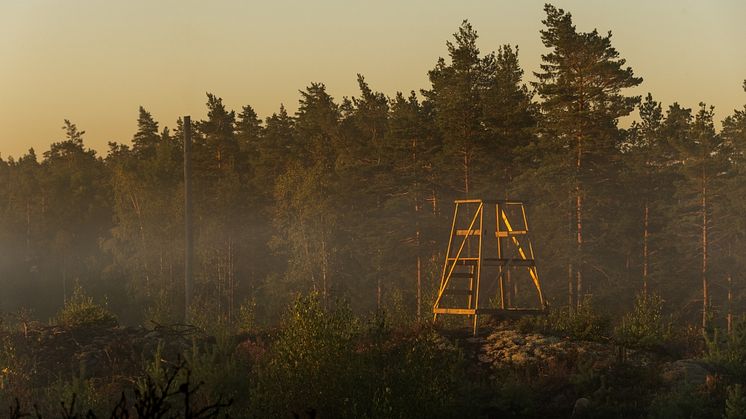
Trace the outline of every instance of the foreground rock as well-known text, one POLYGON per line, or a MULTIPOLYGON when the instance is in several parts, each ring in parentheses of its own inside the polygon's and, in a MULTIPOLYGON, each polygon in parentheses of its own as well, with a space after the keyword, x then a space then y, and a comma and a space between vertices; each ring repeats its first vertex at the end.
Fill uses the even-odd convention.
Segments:
POLYGON ((525 367, 539 365, 554 364, 582 359, 584 363, 590 363, 593 368, 604 368, 623 359, 632 365, 645 367, 655 361, 655 355, 643 351, 625 350, 613 344, 584 341, 574 341, 536 333, 525 334, 506 327, 499 327, 487 336, 482 343, 478 358, 481 363, 490 365, 495 368, 516 367, 525 367))
POLYGON ((69 328, 58 326, 48 326, 37 325, 20 333, 8 333, 0 334, 0 341, 11 350, 7 351, 13 359, 9 361, 20 371, 13 371, 10 367, 6 375, 23 372, 31 372, 31 376, 24 377, 32 382, 42 383, 60 376, 77 376, 84 378, 136 374, 143 361, 153 360, 157 354, 163 359, 176 359, 181 352, 192 347, 193 342, 208 339, 191 326, 156 326, 152 329, 114 326, 105 326, 69 328))

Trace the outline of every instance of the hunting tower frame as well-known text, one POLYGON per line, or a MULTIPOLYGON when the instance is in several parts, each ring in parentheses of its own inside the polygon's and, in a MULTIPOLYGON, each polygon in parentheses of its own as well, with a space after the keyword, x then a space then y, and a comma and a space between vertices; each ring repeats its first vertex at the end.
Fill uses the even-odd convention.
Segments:
POLYGON ((473 316, 473 334, 477 333, 479 314, 500 314, 509 316, 541 312, 546 306, 536 266, 534 253, 530 237, 524 202, 512 200, 497 200, 465 199, 456 201, 450 237, 437 296, 433 307, 434 321, 442 314, 473 316), (528 274, 538 297, 538 308, 513 307, 506 291, 505 282, 514 268, 523 268, 528 274), (493 291, 497 287, 498 302, 486 300, 493 291))

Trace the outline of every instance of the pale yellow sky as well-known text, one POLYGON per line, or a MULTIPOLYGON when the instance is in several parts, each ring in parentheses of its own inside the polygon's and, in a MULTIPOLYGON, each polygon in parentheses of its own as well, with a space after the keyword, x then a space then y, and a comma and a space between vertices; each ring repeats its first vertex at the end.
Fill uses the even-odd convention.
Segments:
MULTIPOLYGON (((147 0, 110 1, 90 0, 0 0, 0 156, 19 156, 33 146, 39 155, 62 136, 62 119, 69 119, 86 131, 86 145, 105 153, 108 140, 129 143, 135 130, 138 106, 145 106, 161 124, 173 127, 178 116, 189 114, 195 119, 205 117, 205 92, 216 93, 233 110, 250 103, 263 118, 276 111, 282 102, 292 111, 296 110, 299 90, 315 81, 324 82, 335 99, 357 94, 356 73, 362 73, 374 89, 390 94, 428 87, 427 72, 446 51, 445 44, 463 19, 469 19, 480 34, 480 48, 487 53, 506 43, 519 45, 521 62, 530 80, 544 50, 539 37, 544 1, 322 0, 309 1, 147 0)), ((676 101, 692 108, 702 101, 715 105, 719 120, 746 103, 746 95, 740 86, 746 77, 746 1, 635 0, 615 1, 561 0, 553 4, 572 12, 579 30, 613 31, 613 43, 644 82, 634 93, 643 94, 649 91, 666 104, 676 101)))

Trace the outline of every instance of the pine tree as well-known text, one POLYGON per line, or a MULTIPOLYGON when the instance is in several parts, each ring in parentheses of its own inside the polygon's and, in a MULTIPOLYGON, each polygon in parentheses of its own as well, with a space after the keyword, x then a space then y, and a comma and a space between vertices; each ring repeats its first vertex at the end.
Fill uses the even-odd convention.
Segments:
POLYGON ((546 27, 541 33, 542 42, 551 52, 542 55, 541 71, 534 74, 539 79, 534 85, 542 100, 540 126, 542 141, 555 142, 558 150, 565 154, 563 165, 573 167, 572 195, 574 202, 573 221, 576 252, 575 261, 570 269, 575 271, 575 303, 579 303, 587 285, 583 281, 584 268, 588 254, 583 244, 589 240, 587 220, 592 218, 588 202, 601 202, 601 196, 588 196, 596 186, 603 186, 603 182, 614 177, 614 173, 603 173, 614 168, 613 162, 619 148, 620 137, 617 125, 618 119, 629 114, 639 100, 638 96, 625 97, 621 90, 641 84, 642 79, 634 77, 632 69, 624 66, 626 62, 611 45, 611 32, 604 37, 595 30, 588 32, 578 32, 573 23, 571 14, 548 4, 544 7, 547 17, 543 22, 546 27))
POLYGON ((87 278, 90 273, 89 258, 100 258, 99 238, 105 235, 110 228, 111 218, 107 178, 104 165, 93 150, 85 148, 83 138, 85 131, 79 130, 75 124, 66 119, 62 128, 65 132, 65 139, 52 144, 49 151, 44 153, 42 190, 44 195, 45 218, 49 221, 50 257, 55 259, 62 284, 58 290, 61 297, 57 300, 62 302, 69 293, 72 278, 87 278))
POLYGON ((518 60, 518 48, 505 45, 499 48, 496 57, 495 73, 483 94, 483 123, 486 130, 485 151, 489 153, 488 166, 482 169, 493 189, 497 186, 506 196, 509 191, 513 180, 524 168, 524 149, 529 146, 533 139, 533 134, 536 124, 536 107, 532 100, 532 94, 522 82, 523 72, 518 60), (495 162, 499 162, 499 166, 495 167, 495 162))
POLYGON ((455 42, 447 41, 450 63, 441 57, 434 68, 428 74, 432 86, 430 90, 422 92, 430 103, 435 115, 435 121, 443 136, 443 159, 442 166, 447 176, 444 180, 461 177, 461 182, 446 182, 460 196, 470 196, 475 192, 480 192, 487 187, 485 180, 475 182, 475 177, 482 177, 474 173, 475 162, 482 158, 485 133, 483 122, 483 96, 488 88, 494 84, 495 65, 495 57, 493 53, 481 57, 476 42, 479 36, 468 21, 464 21, 454 35, 455 42))
POLYGON ((641 228, 635 228, 642 240, 635 238, 629 241, 634 253, 641 255, 642 294, 648 294, 653 269, 658 269, 664 265, 661 260, 651 261, 651 253, 663 254, 666 240, 661 231, 665 213, 670 212, 669 197, 673 195, 676 174, 672 169, 675 164, 676 155, 674 149, 664 136, 664 116, 661 105, 649 92, 639 107, 640 122, 635 121, 629 131, 628 139, 623 146, 626 182, 629 193, 628 201, 633 204, 629 210, 643 215, 634 217, 633 226, 642 224, 641 228))
MULTIPOLYGON (((392 148, 393 164, 392 170, 398 181, 396 188, 387 206, 398 215, 391 218, 392 230, 404 235, 399 240, 406 244, 406 249, 413 249, 414 255, 397 248, 401 262, 397 266, 407 265, 407 269, 398 269, 405 272, 414 271, 416 288, 415 297, 417 318, 422 318, 428 292, 436 284, 423 281, 427 278, 427 266, 430 260, 434 259, 437 251, 434 245, 439 219, 433 210, 437 201, 436 192, 437 188, 436 173, 434 169, 434 160, 440 149, 440 144, 428 114, 418 99, 413 90, 406 99, 402 93, 397 93, 390 106, 388 145, 392 148), (410 268, 411 264, 410 260, 414 260, 414 266, 410 268)), ((409 274, 403 279, 408 280, 409 274)))
MULTIPOLYGON (((746 210, 746 202, 743 198, 746 194, 746 105, 740 110, 736 110, 722 122, 721 135, 724 147, 728 152, 728 161, 732 164, 724 187, 730 192, 722 194, 723 205, 718 218, 725 219, 725 223, 729 226, 727 238, 727 259, 724 264, 728 267, 725 272, 727 287, 727 330, 731 333, 733 326, 735 290, 733 281, 735 272, 743 271, 745 265, 743 260, 735 255, 742 254, 746 248, 746 220, 741 216, 746 210)), ((746 90, 746 80, 743 88, 746 90)))
POLYGON ((160 136, 158 132, 158 123, 153 119, 152 115, 141 106, 140 106, 137 124, 138 128, 132 140, 133 145, 132 150, 140 158, 147 158, 152 157, 155 153, 156 148, 160 140, 160 136))
POLYGON ((274 242, 275 250, 287 252, 288 264, 284 283, 275 283, 275 297, 281 300, 289 298, 293 289, 312 289, 320 292, 324 305, 328 304, 331 291, 344 285, 333 280, 336 273, 337 215, 335 209, 335 188, 337 179, 335 169, 336 145, 340 144, 339 128, 340 110, 322 83, 314 83, 302 92, 295 120, 295 136, 298 153, 293 155, 284 172, 275 182, 275 210, 273 221, 276 228, 274 242))
POLYGON ((686 255, 699 254, 699 278, 702 288, 702 328, 706 328, 711 314, 710 307, 711 292, 710 288, 711 262, 710 252, 713 235, 713 228, 716 232, 719 228, 712 218, 714 205, 717 201, 720 185, 720 175, 725 168, 726 160, 721 137, 716 134, 713 121, 714 109, 700 102, 700 107, 693 119, 688 109, 684 110, 675 105, 669 109, 666 124, 670 132, 677 132, 678 135, 670 137, 671 144, 676 148, 682 179, 679 188, 680 215, 687 222, 682 225, 682 252, 686 255), (691 120, 687 130, 682 124, 691 120), (686 226, 697 226, 688 230, 686 226))

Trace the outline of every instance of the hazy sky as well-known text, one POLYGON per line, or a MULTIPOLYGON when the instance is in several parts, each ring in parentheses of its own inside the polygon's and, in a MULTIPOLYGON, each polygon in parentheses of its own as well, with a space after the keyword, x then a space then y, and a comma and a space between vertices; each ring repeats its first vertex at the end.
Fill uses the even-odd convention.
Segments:
MULTIPOLYGON (((66 117, 86 131, 85 143, 103 153, 109 140, 129 143, 135 130, 138 106, 145 106, 161 124, 173 127, 179 114, 205 118, 205 92, 214 92, 233 110, 250 103, 263 119, 284 103, 291 112, 296 110, 299 90, 315 81, 324 82, 335 99, 357 94, 356 73, 363 73, 373 89, 390 94, 428 87, 427 72, 446 51, 445 44, 464 19, 469 19, 480 35, 479 47, 486 53, 505 43, 517 44, 528 81, 538 66, 544 49, 539 38, 544 1, 324 0, 303 1, 151 0, 0 0, 0 156, 19 156, 32 146, 40 154, 63 137, 62 122, 66 117)), ((741 87, 746 75, 746 1, 633 0, 619 1, 561 0, 553 4, 570 11, 579 30, 613 31, 612 43, 645 82, 634 93, 651 93, 666 104, 676 101, 693 108, 700 100, 715 105, 719 120, 746 103, 746 96, 741 87)))

